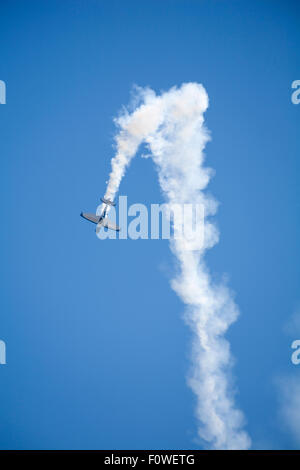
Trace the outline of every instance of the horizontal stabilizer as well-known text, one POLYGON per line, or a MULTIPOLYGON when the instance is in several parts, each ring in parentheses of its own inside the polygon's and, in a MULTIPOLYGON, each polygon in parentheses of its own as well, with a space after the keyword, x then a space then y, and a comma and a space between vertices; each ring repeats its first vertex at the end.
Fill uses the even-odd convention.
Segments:
POLYGON ((101 197, 101 201, 105 204, 112 206, 115 206, 116 204, 116 203, 108 199, 102 198, 101 197))

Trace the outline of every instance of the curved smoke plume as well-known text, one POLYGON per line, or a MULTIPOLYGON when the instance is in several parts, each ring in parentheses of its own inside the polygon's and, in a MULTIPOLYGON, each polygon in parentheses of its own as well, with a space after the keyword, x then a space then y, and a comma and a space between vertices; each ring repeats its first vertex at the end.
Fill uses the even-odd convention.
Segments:
POLYGON ((208 106, 208 96, 202 85, 195 83, 185 83, 179 89, 175 87, 159 96, 150 89, 137 88, 135 96, 135 109, 131 112, 124 110, 116 120, 119 130, 116 140, 116 154, 112 161, 112 168, 105 197, 114 199, 127 166, 136 153, 141 143, 146 143, 158 170, 159 182, 167 204, 192 202, 203 205, 205 213, 204 234, 204 243, 201 249, 196 251, 186 250, 185 239, 171 239, 170 247, 178 261, 178 273, 171 281, 171 286, 186 305, 185 319, 190 326, 194 334, 191 372, 189 378, 189 384, 197 397, 198 436, 207 442, 210 448, 221 449, 247 449, 251 444, 247 433, 243 430, 244 420, 242 412, 235 407, 234 394, 231 383, 231 366, 232 360, 229 344, 224 335, 229 326, 237 319, 238 311, 231 293, 225 285, 214 285, 204 262, 204 252, 218 242, 218 232, 215 225, 206 218, 216 213, 217 202, 203 192, 209 182, 212 171, 204 165, 204 148, 210 136, 204 125, 204 113, 208 106))

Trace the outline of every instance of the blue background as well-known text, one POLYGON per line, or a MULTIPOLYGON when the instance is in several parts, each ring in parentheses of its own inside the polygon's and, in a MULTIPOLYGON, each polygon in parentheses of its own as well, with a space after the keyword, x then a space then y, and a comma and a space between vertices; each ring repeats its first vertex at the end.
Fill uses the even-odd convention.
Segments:
MULTIPOLYGON (((235 401, 245 413, 254 448, 295 448, 295 441, 283 427, 278 414, 278 400, 274 377, 292 371, 290 340, 283 332, 283 326, 299 302, 299 131, 300 107, 291 103, 291 83, 300 77, 300 7, 298 1, 99 1, 46 1, 2 1, 0 5, 1 79, 7 83, 7 104, 0 106, 1 270, 0 336, 7 344, 7 365, 0 366, 0 448, 5 449, 60 449, 67 448, 132 449, 153 448, 191 449, 200 447, 196 440, 195 398, 185 382, 189 366, 191 332, 182 320, 184 307, 168 284, 175 266, 166 240, 97 240, 93 226, 78 217, 81 210, 94 212, 105 189, 113 154, 114 118, 123 104, 129 103, 132 85, 150 86, 158 92, 191 80, 203 83, 211 99, 205 122, 212 133, 212 141, 206 146, 207 164, 217 170, 208 190, 221 202, 216 220, 221 232, 221 242, 207 254, 207 262, 215 279, 227 273, 242 314, 227 334, 236 362, 234 371, 239 392, 235 401)), ((134 159, 121 185, 120 194, 128 195, 128 203, 162 203, 162 198, 152 160, 134 159)))

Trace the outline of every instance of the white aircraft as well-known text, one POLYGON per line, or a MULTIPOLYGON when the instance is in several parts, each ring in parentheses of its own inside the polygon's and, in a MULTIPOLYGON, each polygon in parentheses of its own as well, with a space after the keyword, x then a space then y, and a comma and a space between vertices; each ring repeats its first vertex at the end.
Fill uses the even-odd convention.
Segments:
POLYGON ((101 215, 99 216, 94 214, 86 213, 81 212, 81 216, 86 219, 96 224, 97 224, 96 230, 97 234, 102 227, 117 231, 121 230, 120 229, 119 227, 106 217, 107 209, 109 205, 111 206, 115 206, 116 204, 115 202, 108 200, 110 199, 101 198, 101 200, 105 205, 104 209, 101 215))

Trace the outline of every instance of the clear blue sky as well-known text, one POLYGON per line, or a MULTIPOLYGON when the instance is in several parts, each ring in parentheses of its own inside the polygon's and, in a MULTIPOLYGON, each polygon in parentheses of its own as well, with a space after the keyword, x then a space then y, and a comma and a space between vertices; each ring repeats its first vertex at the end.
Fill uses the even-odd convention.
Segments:
MULTIPOLYGON (((7 105, 0 105, 1 270, 0 337, 7 344, 7 364, 0 366, 0 449, 49 449, 78 448, 119 449, 197 449, 194 396, 185 383, 189 365, 190 331, 182 320, 183 306, 169 285, 174 263, 166 241, 99 241, 92 226, 79 217, 81 210, 94 211, 103 195, 113 153, 114 117, 128 101, 133 84, 148 85, 158 92, 191 80, 204 84, 211 103, 205 119, 213 137, 207 148, 207 164, 217 171, 208 189, 221 202, 216 220, 221 232, 221 242, 208 253, 207 262, 215 277, 227 273, 242 314, 227 334, 236 362, 234 370, 239 391, 237 402, 245 414, 254 448, 295 448, 296 442, 280 420, 276 376, 300 373, 290 361, 291 338, 284 334, 284 325, 299 303, 299 137, 300 107, 291 103, 291 83, 300 77, 300 10, 299 1, 202 1, 198 0, 130 1, 3 1, 0 4, 1 79, 7 84, 7 105)), ((129 202, 156 203, 163 202, 151 160, 135 159, 122 183, 120 194, 128 195, 129 202)))

